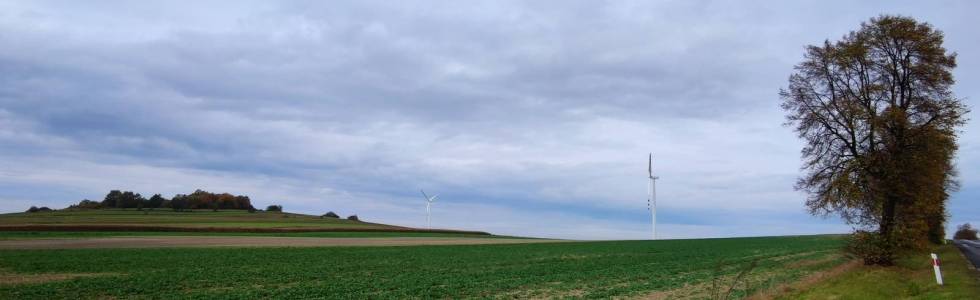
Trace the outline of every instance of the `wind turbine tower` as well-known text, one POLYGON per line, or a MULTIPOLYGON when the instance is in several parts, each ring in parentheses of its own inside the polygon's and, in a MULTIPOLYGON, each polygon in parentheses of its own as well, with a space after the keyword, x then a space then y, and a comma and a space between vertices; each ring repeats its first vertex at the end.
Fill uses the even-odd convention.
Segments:
POLYGON ((420 190, 426 200, 426 214, 427 228, 431 229, 431 209, 430 211, 431 204, 435 202, 439 195, 437 195, 430 197, 423 191, 425 190, 420 190))
POLYGON ((652 168, 652 153, 650 153, 648 161, 648 170, 649 186, 648 205, 648 209, 651 213, 652 235, 652 239, 656 240, 656 211, 657 207, 656 198, 656 181, 659 177, 653 175, 652 168))

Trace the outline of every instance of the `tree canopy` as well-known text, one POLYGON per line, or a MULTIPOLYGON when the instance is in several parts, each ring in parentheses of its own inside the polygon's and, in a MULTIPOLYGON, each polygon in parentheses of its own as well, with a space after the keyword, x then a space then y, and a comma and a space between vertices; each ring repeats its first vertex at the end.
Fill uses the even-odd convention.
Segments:
MULTIPOLYGON (((951 71, 956 65, 956 55, 943 48, 943 33, 929 24, 899 16, 880 16, 862 24, 859 30, 851 32, 839 41, 807 46, 803 60, 790 77, 788 87, 780 91, 782 107, 787 113, 788 122, 806 143, 802 151, 804 173, 795 186, 809 194, 806 204, 811 213, 819 215, 838 214, 849 223, 875 230, 883 243, 883 251, 891 253, 898 247, 913 247, 932 236, 942 236, 945 219, 945 205, 949 192, 956 188, 954 159, 958 129, 965 121, 966 107, 949 90, 954 83, 951 71)), ((886 258, 872 263, 891 264, 886 258)))
POLYGON ((135 208, 139 209, 146 208, 152 209, 157 208, 171 208, 177 211, 188 209, 233 209, 254 210, 249 197, 244 195, 234 195, 227 193, 212 193, 198 189, 190 194, 177 194, 172 199, 168 199, 159 194, 155 194, 148 199, 137 193, 130 191, 111 190, 105 197, 103 201, 99 202, 86 199, 68 208, 94 209, 105 208, 135 208))

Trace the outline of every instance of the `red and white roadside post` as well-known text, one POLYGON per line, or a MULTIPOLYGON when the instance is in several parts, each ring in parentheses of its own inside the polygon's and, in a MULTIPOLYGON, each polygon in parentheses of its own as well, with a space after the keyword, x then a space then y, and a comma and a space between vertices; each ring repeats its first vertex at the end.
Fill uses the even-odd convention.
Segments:
POLYGON ((935 274, 937 284, 942 285, 943 285, 942 277, 940 269, 940 261, 935 253, 931 253, 932 262, 935 274))

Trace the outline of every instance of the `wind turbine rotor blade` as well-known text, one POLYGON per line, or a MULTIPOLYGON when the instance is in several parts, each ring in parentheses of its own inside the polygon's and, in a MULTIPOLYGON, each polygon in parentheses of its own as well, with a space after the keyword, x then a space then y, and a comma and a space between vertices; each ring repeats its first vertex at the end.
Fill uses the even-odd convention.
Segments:
POLYGON ((421 192, 426 199, 429 199, 429 196, 428 198, 427 194, 424 192, 425 191, 420 189, 421 192))
POLYGON ((648 165, 648 173, 652 178, 652 153, 649 154, 648 165))

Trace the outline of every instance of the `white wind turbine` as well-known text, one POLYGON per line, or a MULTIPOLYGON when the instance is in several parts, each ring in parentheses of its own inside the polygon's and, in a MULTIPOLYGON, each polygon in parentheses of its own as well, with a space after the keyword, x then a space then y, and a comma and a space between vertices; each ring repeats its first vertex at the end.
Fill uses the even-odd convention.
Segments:
POLYGON ((435 202, 439 195, 437 195, 430 197, 423 191, 425 190, 420 190, 426 200, 427 228, 431 229, 431 209, 430 211, 431 204, 435 202))
POLYGON ((648 202, 648 208, 651 212, 652 228, 652 239, 656 240, 656 189, 655 182, 659 177, 653 175, 652 170, 652 153, 650 153, 648 164, 649 191, 648 202))

